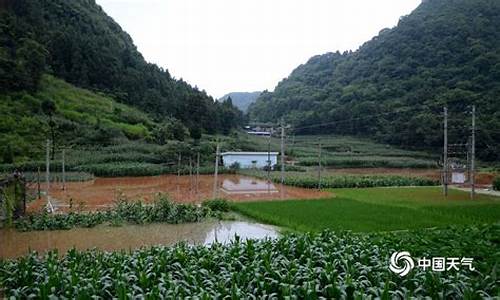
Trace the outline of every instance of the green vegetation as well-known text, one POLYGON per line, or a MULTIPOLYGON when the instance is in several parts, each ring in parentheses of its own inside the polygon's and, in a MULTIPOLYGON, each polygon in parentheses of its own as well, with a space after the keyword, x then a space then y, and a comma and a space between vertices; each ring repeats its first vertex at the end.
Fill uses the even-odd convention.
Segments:
POLYGON ((500 176, 496 176, 494 179, 493 184, 493 189, 497 191, 500 191, 500 176))
MULTIPOLYGON (((404 150, 388 145, 374 142, 364 138, 333 135, 317 135, 313 136, 302 135, 298 136, 289 136, 286 142, 286 154, 288 158, 294 161, 301 166, 318 166, 318 142, 321 141, 322 147, 322 166, 326 167, 343 168, 372 168, 376 167, 395 168, 435 168, 439 159, 436 155, 421 151, 414 151, 404 150)), ((255 149, 263 150, 267 148, 267 138, 250 136, 248 138, 253 144, 255 149)), ((271 138, 271 149, 274 151, 279 151, 281 141, 277 138, 271 138)))
POLYGON ((226 200, 222 199, 213 199, 211 200, 207 200, 202 203, 203 206, 207 207, 213 211, 225 212, 229 212, 230 210, 230 206, 228 202, 226 200))
MULTIPOLYGON (((92 174, 83 172, 65 172, 65 180, 68 182, 80 182, 93 180, 94 176, 92 174)), ((35 172, 24 172, 23 175, 27 182, 37 182, 38 178, 38 174, 35 172)), ((62 182, 62 172, 50 172, 50 182, 62 182)), ((40 175, 40 181, 43 183, 45 180, 45 174, 43 171, 40 175)))
POLYGON ((356 52, 330 53, 313 57, 306 63, 298 67, 271 92, 264 92, 249 109, 250 117, 254 121, 274 122, 282 117, 296 128, 296 134, 329 133, 364 136, 402 147, 436 149, 442 145, 442 106, 447 105, 450 111, 449 134, 450 141, 462 141, 470 124, 470 105, 475 104, 478 110, 478 139, 477 148, 480 159, 487 161, 500 161, 500 103, 497 96, 500 92, 500 29, 500 19, 496 16, 500 8, 500 2, 493 0, 432 0, 424 2, 409 15, 401 18, 396 28, 380 30, 380 34, 364 44, 356 52))
POLYGON ((0 177, 0 221, 4 218, 3 222, 8 226, 11 226, 15 218, 24 213, 25 196, 26 190, 25 183, 23 179, 18 177, 0 177))
MULTIPOLYGON (((210 133, 221 132, 228 132, 242 119, 242 113, 228 102, 217 102, 205 93, 181 80, 174 79, 167 70, 146 62, 127 33, 93 1, 81 0, 70 1, 60 0, 7 0, 2 3, 0 34, 1 43, 0 52, 0 86, 2 91, 33 91, 37 89, 39 81, 43 73, 49 71, 56 77, 80 87, 104 92, 124 103, 135 107, 156 117, 162 121, 168 116, 180 121, 188 128, 193 130, 202 129, 210 133)), ((78 117, 77 110, 74 117, 78 117)))
POLYGON ((131 140, 140 140, 163 145, 172 140, 199 139, 202 133, 228 133, 242 121, 244 115, 228 101, 217 102, 204 92, 192 87, 183 81, 172 78, 167 71, 146 62, 136 48, 131 39, 94 1, 80 0, 73 1, 55 0, 7 0, 2 2, 0 14, 0 116, 0 163, 22 162, 34 157, 40 158, 38 152, 47 138, 53 140, 56 147, 64 145, 100 145, 119 144, 131 140))
POLYGON ((150 205, 146 205, 139 201, 131 202, 121 199, 117 201, 115 207, 109 210, 84 213, 85 212, 72 212, 65 214, 49 214, 45 212, 27 215, 15 221, 15 227, 21 231, 44 230, 53 230, 70 229, 76 227, 92 227, 104 223, 110 223, 115 225, 123 223, 144 224, 158 222, 164 222, 174 224, 192 222, 198 222, 207 217, 219 215, 225 205, 219 202, 217 206, 211 205, 206 205, 200 206, 185 204, 179 204, 171 202, 167 197, 161 195, 150 205))
POLYGON ((55 147, 66 145, 71 141, 76 144, 85 145, 99 144, 104 145, 131 139, 145 139, 149 137, 155 124, 146 114, 115 101, 110 98, 81 89, 76 88, 62 81, 50 76, 43 76, 38 92, 30 94, 23 92, 0 94, 0 131, 4 133, 0 136, 1 152, 5 153, 3 161, 10 162, 5 159, 6 151, 12 153, 12 162, 22 162, 32 158, 42 157, 46 138, 53 138, 55 147), (42 108, 48 102, 54 105, 54 111, 49 116, 42 108), (51 123, 55 126, 54 133, 51 133, 51 123))
MULTIPOLYGON (((414 177, 390 175, 323 175, 321 178, 321 188, 356 188, 377 187, 400 186, 432 186, 440 184, 435 180, 419 177, 414 177)), ((318 188, 318 175, 311 172, 286 172, 284 183, 286 185, 307 188, 318 188)), ((242 174, 257 177, 263 179, 267 179, 267 172, 263 171, 254 171, 238 171, 242 174)), ((281 176, 279 172, 270 172, 270 179, 274 182, 281 183, 281 176)))
POLYGON ((454 227, 438 230, 422 230, 406 232, 363 234, 323 232, 319 234, 288 235, 274 240, 252 241, 236 241, 227 245, 216 244, 209 247, 180 244, 173 247, 157 247, 126 252, 77 251, 71 249, 64 257, 53 251, 41 257, 35 253, 16 260, 0 261, 0 286, 5 287, 6 297, 27 298, 31 296, 41 299, 58 298, 130 298, 215 299, 230 298, 234 299, 253 298, 306 299, 419 298, 476 299, 497 297, 500 292, 497 282, 496 268, 498 264, 500 224, 484 226, 454 227), (436 272, 429 269, 415 268, 404 278, 388 271, 389 258, 393 252, 402 250, 411 252, 412 257, 474 257, 473 266, 477 271, 471 271, 464 265, 457 271, 436 272))
POLYGON ((317 200, 295 200, 289 201, 233 203, 232 208, 248 216, 264 222, 306 232, 310 231, 317 232, 325 229, 340 230, 350 230, 363 232, 372 231, 383 231, 437 227, 456 224, 468 224, 491 223, 500 221, 500 201, 493 196, 477 195, 476 201, 470 201, 468 193, 450 189, 450 196, 446 200, 438 187, 422 187, 408 188, 399 188, 333 189, 334 198, 317 200))
MULTIPOLYGON (((163 145, 152 144, 141 141, 129 142, 125 141, 121 143, 107 146, 75 146, 66 150, 66 171, 83 172, 102 177, 127 176, 148 176, 178 172, 179 154, 181 158, 181 164, 180 168, 181 174, 189 174, 189 159, 191 158, 193 173, 198 151, 200 155, 200 174, 213 173, 216 142, 217 137, 204 135, 200 140, 169 141, 163 145)), ((36 172, 38 168, 45 171, 45 163, 42 152, 43 148, 39 148, 39 159, 9 164, 0 164, 0 173, 12 172, 17 169, 27 172, 36 172)), ((221 141, 221 149, 240 149, 246 145, 244 139, 239 137, 218 137, 221 141)), ((61 151, 57 150, 51 164, 51 171, 60 172, 62 167, 61 156, 61 151)), ((234 172, 221 167, 219 172, 234 172)))

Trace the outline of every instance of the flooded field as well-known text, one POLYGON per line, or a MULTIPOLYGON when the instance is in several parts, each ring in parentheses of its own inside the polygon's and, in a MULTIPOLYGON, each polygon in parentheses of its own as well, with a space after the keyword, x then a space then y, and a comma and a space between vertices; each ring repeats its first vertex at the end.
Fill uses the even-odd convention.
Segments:
POLYGON ((280 235, 275 227, 260 224, 241 221, 211 221, 202 223, 174 224, 129 225, 118 227, 103 225, 93 228, 78 228, 70 230, 19 232, 13 229, 0 229, 0 258, 13 258, 22 256, 33 250, 42 253, 52 249, 57 249, 60 253, 64 253, 70 249, 74 248, 81 250, 96 248, 107 251, 136 249, 142 247, 157 245, 171 245, 183 241, 192 244, 208 245, 215 242, 227 243, 233 239, 236 234, 243 239, 251 239, 274 238, 280 235))
MULTIPOLYGON (((91 181, 83 182, 71 182, 66 184, 66 188, 64 192, 59 185, 53 185, 50 191, 51 201, 56 209, 64 210, 70 207, 95 210, 96 209, 104 209, 113 205, 113 203, 120 195, 133 200, 139 199, 149 202, 157 193, 167 193, 175 202, 192 203, 198 203, 206 199, 212 198, 214 194, 214 177, 210 175, 200 175, 198 179, 194 176, 162 175, 164 176, 109 178, 97 178, 91 181)), ((311 199, 327 197, 330 193, 307 189, 285 186, 250 177, 238 175, 219 175, 216 193, 217 197, 238 201, 288 199, 311 199)), ((44 197, 28 205, 28 210, 38 210, 47 203, 44 197)))

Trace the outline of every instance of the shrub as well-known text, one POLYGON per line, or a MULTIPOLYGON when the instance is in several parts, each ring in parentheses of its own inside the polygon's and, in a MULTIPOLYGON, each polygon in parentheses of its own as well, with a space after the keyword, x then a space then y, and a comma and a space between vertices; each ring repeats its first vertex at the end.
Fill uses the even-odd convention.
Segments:
POLYGON ((229 169, 232 170, 236 171, 241 169, 241 166, 239 162, 235 162, 229 166, 229 169))
POLYGON ((500 191, 500 175, 498 175, 494 178, 493 183, 493 189, 497 191, 500 191))
POLYGON ((157 222, 164 222, 174 224, 181 223, 198 222, 207 217, 211 216, 213 212, 209 206, 200 206, 185 204, 179 204, 171 202, 167 197, 160 195, 152 204, 148 205, 138 201, 131 202, 121 199, 116 202, 115 207, 110 210, 84 213, 71 212, 67 214, 51 214, 45 212, 27 215, 19 219, 15 223, 15 227, 19 230, 23 231, 42 230, 51 230, 70 229, 76 227, 93 227, 99 224, 109 222, 113 224, 124 222, 136 224, 143 224, 157 222))
POLYGON ((229 203, 224 199, 211 199, 213 200, 208 200, 203 202, 202 205, 209 208, 210 210, 215 211, 224 212, 228 212, 230 209, 229 203))

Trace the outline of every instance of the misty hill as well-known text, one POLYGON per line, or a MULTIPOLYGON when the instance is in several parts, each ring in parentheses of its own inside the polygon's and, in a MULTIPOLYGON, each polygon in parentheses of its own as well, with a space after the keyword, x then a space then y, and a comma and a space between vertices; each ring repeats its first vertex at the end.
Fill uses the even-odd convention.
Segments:
POLYGON ((250 104, 254 103, 260 95, 262 92, 258 91, 256 92, 235 92, 229 93, 220 98, 219 101, 223 101, 230 97, 232 100, 233 106, 234 104, 237 108, 246 113, 250 104))
POLYGON ((288 77, 278 84, 274 92, 263 93, 250 108, 250 118, 259 121, 274 121, 283 116, 297 128, 297 133, 330 133, 369 136, 378 140, 406 147, 423 148, 442 147, 442 106, 447 105, 450 111, 450 140, 455 143, 466 142, 470 125, 470 105, 476 104, 478 112, 478 146, 481 159, 500 160, 500 75, 500 0, 432 0, 424 2, 408 16, 402 17, 395 28, 382 30, 378 35, 354 52, 330 53, 313 57, 307 63, 296 68, 288 77))

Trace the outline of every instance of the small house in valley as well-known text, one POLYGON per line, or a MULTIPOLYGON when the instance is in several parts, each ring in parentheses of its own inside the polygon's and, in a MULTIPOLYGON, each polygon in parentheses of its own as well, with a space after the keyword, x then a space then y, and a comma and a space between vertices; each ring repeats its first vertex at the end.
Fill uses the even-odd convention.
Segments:
POLYGON ((278 152, 225 152, 221 154, 222 162, 225 167, 229 167, 233 166, 237 164, 241 168, 263 168, 269 165, 273 166, 277 164, 277 160, 278 152))

